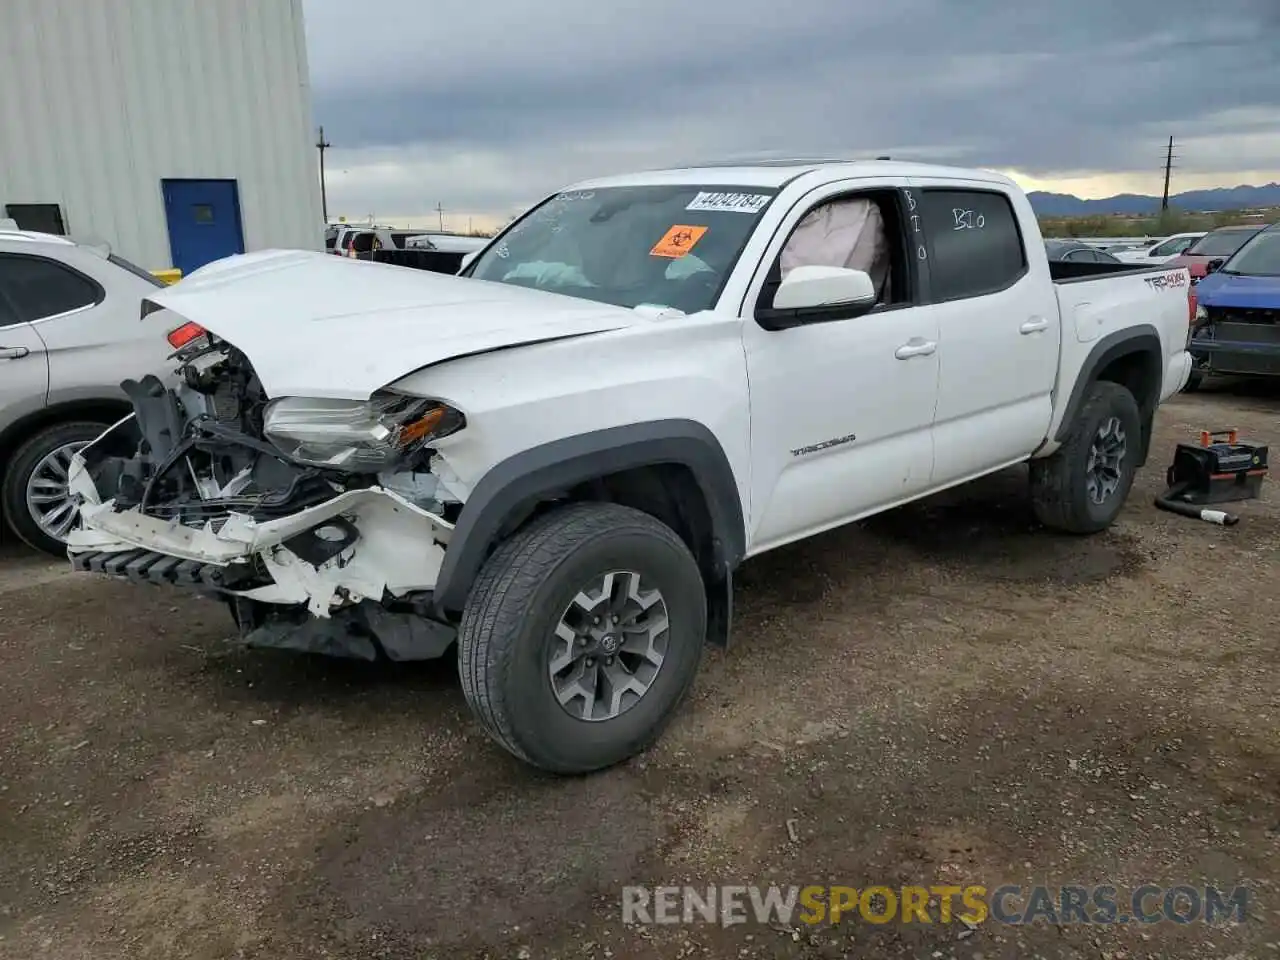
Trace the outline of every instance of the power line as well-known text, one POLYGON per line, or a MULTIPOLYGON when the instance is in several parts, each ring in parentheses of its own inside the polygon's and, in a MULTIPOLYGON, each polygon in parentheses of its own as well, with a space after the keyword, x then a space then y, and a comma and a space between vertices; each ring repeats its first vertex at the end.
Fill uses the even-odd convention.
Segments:
POLYGON ((322 218, 324 223, 328 225, 324 153, 332 145, 324 138, 323 126, 320 126, 318 139, 316 146, 319 151, 319 159, 320 181, 322 197, 322 218))

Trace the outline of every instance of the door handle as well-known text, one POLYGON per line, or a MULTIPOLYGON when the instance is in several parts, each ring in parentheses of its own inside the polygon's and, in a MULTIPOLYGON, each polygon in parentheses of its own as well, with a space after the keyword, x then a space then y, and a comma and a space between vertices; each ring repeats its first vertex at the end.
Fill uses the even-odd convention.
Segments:
POLYGON ((932 355, 936 349, 936 341, 925 341, 919 338, 915 338, 898 348, 895 352, 895 358, 902 360, 907 360, 915 357, 932 355))
POLYGON ((1024 322, 1019 329, 1021 334, 1026 335, 1045 330, 1049 325, 1048 319, 1041 317, 1037 317, 1024 322))
POLYGON ((11 347, 13 348, 0 347, 0 359, 19 359, 28 356, 30 352, 29 348, 23 347, 11 347))

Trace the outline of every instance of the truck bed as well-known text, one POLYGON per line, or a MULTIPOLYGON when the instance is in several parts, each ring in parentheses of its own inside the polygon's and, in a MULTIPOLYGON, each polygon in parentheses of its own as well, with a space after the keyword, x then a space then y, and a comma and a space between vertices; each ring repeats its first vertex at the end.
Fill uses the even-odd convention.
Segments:
POLYGON ((1160 402, 1181 388, 1189 371, 1189 362, 1183 348, 1187 340, 1192 317, 1191 282, 1185 267, 1090 263, 1049 262, 1062 324, 1062 370, 1082 370, 1095 347, 1105 350, 1108 337, 1132 331, 1140 317, 1143 328, 1160 341, 1158 353, 1162 359, 1160 402))
POLYGON ((1155 273, 1168 272, 1169 268, 1163 268, 1158 265, 1121 263, 1117 264, 1090 262, 1067 262, 1050 260, 1049 265, 1050 278, 1056 283, 1070 283, 1138 273, 1155 273))

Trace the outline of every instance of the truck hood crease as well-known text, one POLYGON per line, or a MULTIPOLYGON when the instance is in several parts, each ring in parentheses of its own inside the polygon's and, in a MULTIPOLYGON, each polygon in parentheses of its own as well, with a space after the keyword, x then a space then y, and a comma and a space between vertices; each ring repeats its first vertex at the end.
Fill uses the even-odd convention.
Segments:
POLYGON ((300 396, 363 400, 384 386, 425 367, 450 359, 505 348, 626 328, 646 321, 634 311, 552 293, 304 251, 265 251, 216 261, 147 299, 231 343, 247 355, 269 397, 300 396))

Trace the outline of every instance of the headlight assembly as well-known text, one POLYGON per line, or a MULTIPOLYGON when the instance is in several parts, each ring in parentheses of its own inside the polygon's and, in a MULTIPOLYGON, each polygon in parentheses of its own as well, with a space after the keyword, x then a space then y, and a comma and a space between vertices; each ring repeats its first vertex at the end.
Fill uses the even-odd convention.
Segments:
POLYGON ((438 401, 382 392, 366 402, 294 397, 276 399, 267 406, 264 416, 264 432, 268 440, 290 458, 303 463, 353 472, 377 472, 391 468, 420 450, 431 442, 456 432, 465 426, 465 419, 459 411, 438 401))

